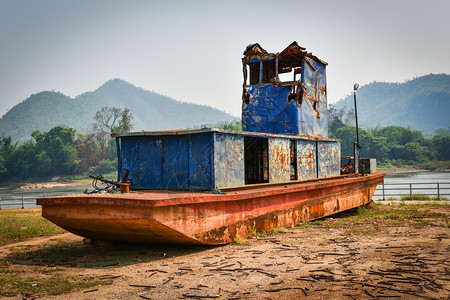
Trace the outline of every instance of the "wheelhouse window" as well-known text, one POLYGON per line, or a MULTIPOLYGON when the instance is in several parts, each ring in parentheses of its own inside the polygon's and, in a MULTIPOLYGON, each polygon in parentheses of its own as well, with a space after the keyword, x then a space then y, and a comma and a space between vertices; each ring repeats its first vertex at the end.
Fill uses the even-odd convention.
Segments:
POLYGON ((275 60, 273 59, 270 60, 262 61, 263 70, 262 83, 273 83, 277 82, 276 75, 276 71, 275 60))
POLYGON ((259 84, 260 65, 260 62, 258 61, 256 62, 255 62, 248 64, 250 71, 250 85, 255 85, 259 84))
POLYGON ((268 148, 268 138, 244 137, 244 152, 245 174, 245 184, 268 183, 269 181, 269 171, 268 148))
POLYGON ((249 78, 249 85, 265 84, 269 83, 276 84, 292 84, 301 80, 302 66, 301 68, 302 61, 301 59, 291 60, 281 57, 272 59, 260 60, 244 64, 245 71, 244 80, 244 85, 247 85, 247 75, 249 78), (262 76, 260 81, 260 75, 262 76))

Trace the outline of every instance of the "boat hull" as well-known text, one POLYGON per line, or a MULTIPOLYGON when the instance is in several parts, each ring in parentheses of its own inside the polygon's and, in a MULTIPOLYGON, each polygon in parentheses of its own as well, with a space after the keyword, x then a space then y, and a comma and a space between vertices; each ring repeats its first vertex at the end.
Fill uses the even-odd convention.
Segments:
POLYGON ((38 199, 37 204, 42 206, 42 215, 59 226, 71 232, 88 238, 124 242, 167 243, 216 245, 231 243, 238 237, 245 237, 251 232, 260 232, 269 231, 273 228, 280 228, 294 226, 302 222, 317 219, 363 205, 370 201, 378 184, 383 182, 384 172, 365 175, 342 176, 311 181, 271 185, 257 185, 226 189, 221 193, 217 194, 197 192, 170 191, 147 191, 125 194, 76 195, 38 199))

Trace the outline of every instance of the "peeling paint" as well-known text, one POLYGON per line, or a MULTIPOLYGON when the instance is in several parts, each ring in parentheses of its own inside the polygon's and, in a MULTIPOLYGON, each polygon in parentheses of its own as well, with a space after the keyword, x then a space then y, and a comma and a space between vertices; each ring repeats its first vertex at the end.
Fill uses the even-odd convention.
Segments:
POLYGON ((340 158, 341 154, 340 147, 340 143, 331 141, 317 141, 318 165, 318 177, 320 178, 327 177, 331 177, 340 175, 340 158))

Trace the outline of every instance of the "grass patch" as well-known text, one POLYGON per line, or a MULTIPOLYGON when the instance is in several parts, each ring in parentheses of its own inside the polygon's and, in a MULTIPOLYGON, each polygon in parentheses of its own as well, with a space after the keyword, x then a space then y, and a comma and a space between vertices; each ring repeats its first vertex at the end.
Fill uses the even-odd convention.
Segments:
POLYGON ((432 203, 420 204, 385 205, 377 204, 372 208, 367 208, 363 206, 334 215, 330 217, 308 222, 304 222, 297 226, 289 229, 327 228, 325 229, 336 228, 345 228, 347 236, 356 235, 363 235, 372 236, 377 235, 385 231, 389 226, 407 226, 422 227, 429 226, 448 227, 450 222, 446 214, 434 211, 426 208, 443 207, 448 207, 450 204, 433 202, 432 203))
POLYGON ((23 240, 29 238, 55 234, 66 232, 64 230, 50 222, 41 216, 41 209, 28 209, 26 210, 0 210, 0 245, 7 243, 23 240))
POLYGON ((246 237, 241 237, 237 235, 236 234, 234 241, 234 243, 239 245, 244 244, 246 244, 248 241, 246 237))
POLYGON ((286 230, 283 228, 271 228, 270 230, 272 234, 282 233, 286 230))
POLYGON ((109 283, 105 280, 101 280, 86 276, 71 276, 60 273, 64 270, 56 267, 28 267, 29 272, 24 272, 23 267, 19 268, 12 265, 6 260, 2 259, 0 262, 0 296, 13 297, 20 294, 25 295, 29 295, 34 298, 49 295, 58 295, 79 289, 92 287, 97 285, 109 283))
MULTIPOLYGON (((430 196, 417 194, 413 194, 412 196, 412 200, 432 200, 430 196)), ((411 200, 411 196, 407 195, 408 196, 403 196, 402 195, 401 200, 411 200)))

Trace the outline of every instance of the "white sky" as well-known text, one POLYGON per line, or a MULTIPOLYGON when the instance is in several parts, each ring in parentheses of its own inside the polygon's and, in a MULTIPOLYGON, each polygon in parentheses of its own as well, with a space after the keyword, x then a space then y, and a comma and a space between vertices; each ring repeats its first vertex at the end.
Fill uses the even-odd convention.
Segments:
POLYGON ((362 85, 375 81, 400 82, 431 73, 450 73, 450 0, 430 0, 326 1, 197 1, 35 0, 0 0, 0 116, 32 94, 47 90, 55 90, 72 97, 97 88, 109 79, 120 78, 142 88, 169 96, 181 101, 210 105, 239 117, 241 108, 242 76, 241 54, 248 44, 257 42, 269 52, 280 52, 294 40, 327 62, 328 102, 333 103, 351 93, 353 83, 358 82, 362 85))

